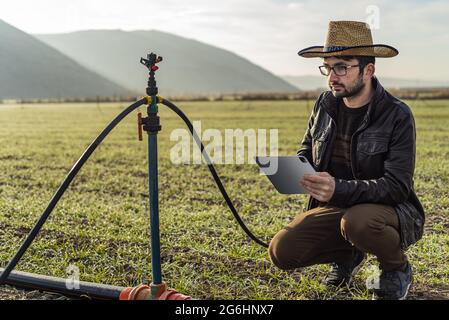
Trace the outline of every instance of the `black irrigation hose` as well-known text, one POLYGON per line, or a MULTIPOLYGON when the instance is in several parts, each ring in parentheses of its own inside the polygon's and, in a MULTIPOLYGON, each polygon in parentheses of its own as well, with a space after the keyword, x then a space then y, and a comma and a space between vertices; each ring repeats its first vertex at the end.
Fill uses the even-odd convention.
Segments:
POLYGON ((54 195, 49 204, 19 249, 3 271, 0 277, 0 285, 4 284, 9 275, 33 241, 46 221, 52 211, 70 184, 73 179, 87 160, 97 147, 118 123, 131 112, 140 106, 147 103, 147 98, 144 98, 134 103, 121 112, 99 135, 89 146, 74 165, 54 195))
POLYGON ((192 124, 185 114, 174 104, 167 100, 163 99, 161 103, 168 107, 178 115, 185 123, 189 129, 197 144, 201 151, 201 153, 205 159, 209 169, 219 189, 227 204, 240 226, 249 237, 257 243, 262 246, 268 248, 269 244, 266 243, 259 239, 248 229, 239 215, 228 195, 220 179, 217 174, 215 169, 207 153, 202 151, 204 151, 204 147, 200 139, 194 129, 192 124))
MULTIPOLYGON (((18 271, 12 271, 6 280, 5 284, 19 288, 29 290, 39 290, 57 293, 65 296, 76 297, 84 297, 89 299, 112 300, 119 300, 120 294, 125 288, 117 286, 81 281, 77 282, 77 287, 73 282, 73 288, 68 288, 67 283, 67 279, 36 274, 18 271)), ((2 270, 0 267, 0 273, 2 270)))

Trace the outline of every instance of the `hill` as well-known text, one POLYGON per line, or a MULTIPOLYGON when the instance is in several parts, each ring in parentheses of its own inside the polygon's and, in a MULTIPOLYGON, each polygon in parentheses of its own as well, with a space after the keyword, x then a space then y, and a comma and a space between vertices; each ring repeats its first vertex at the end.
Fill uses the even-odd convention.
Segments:
POLYGON ((105 77, 131 90, 144 94, 147 80, 147 73, 144 67, 139 63, 140 57, 145 57, 151 50, 162 56, 164 60, 160 65, 161 70, 157 74, 157 79, 159 90, 162 95, 203 95, 236 93, 295 92, 296 88, 268 71, 231 52, 194 40, 159 31, 132 31, 128 32, 119 30, 91 30, 64 34, 48 35, 35 35, 39 39, 70 57, 79 63, 105 77))
POLYGON ((87 97, 122 95, 129 95, 129 90, 87 69, 63 54, 32 36, 0 20, 0 99, 33 98, 87 97))

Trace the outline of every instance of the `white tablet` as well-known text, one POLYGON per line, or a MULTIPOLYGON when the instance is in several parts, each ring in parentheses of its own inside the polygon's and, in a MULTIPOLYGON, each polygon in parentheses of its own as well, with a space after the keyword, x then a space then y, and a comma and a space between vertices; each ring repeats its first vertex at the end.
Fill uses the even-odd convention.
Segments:
POLYGON ((303 194, 308 193, 301 185, 299 182, 304 174, 316 174, 316 172, 312 166, 305 157, 301 156, 256 156, 256 163, 259 165, 261 173, 265 174, 269 179, 279 193, 286 194, 303 194))

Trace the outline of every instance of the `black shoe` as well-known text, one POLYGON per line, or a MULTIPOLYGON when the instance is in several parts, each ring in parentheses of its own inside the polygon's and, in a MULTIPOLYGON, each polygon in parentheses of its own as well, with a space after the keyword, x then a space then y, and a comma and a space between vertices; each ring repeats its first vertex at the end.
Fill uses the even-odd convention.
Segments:
POLYGON ((413 277, 411 265, 408 263, 405 271, 395 271, 385 272, 383 271, 379 277, 379 283, 378 288, 374 288, 374 292, 373 297, 374 300, 405 300, 411 285, 413 277))
POLYGON ((343 263, 331 263, 331 269, 327 276, 325 277, 324 282, 327 286, 334 286, 351 285, 354 277, 361 267, 366 259, 366 255, 358 249, 354 249, 351 260, 343 263))

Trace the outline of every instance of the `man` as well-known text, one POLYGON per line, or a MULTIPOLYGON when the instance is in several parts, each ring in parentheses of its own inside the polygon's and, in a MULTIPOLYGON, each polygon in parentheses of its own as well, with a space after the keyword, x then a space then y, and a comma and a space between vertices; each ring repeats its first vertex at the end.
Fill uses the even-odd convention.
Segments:
POLYGON ((331 262, 331 269, 325 280, 326 285, 350 285, 356 273, 361 266, 367 253, 376 256, 382 272, 374 289, 373 299, 405 299, 412 281, 412 267, 405 254, 405 250, 423 236, 424 211, 413 189, 413 177, 415 161, 415 128, 414 119, 408 106, 384 90, 375 76, 375 57, 393 57, 399 53, 395 48, 385 45, 373 44, 371 32, 366 23, 353 21, 331 21, 325 46, 315 46, 301 50, 298 54, 303 57, 322 57, 323 61, 320 71, 327 79, 331 90, 321 94, 314 107, 298 155, 305 156, 319 174, 305 177, 300 182, 310 194, 307 211, 298 214, 291 223, 278 232, 270 243, 269 251, 272 262, 281 269, 290 269, 331 262))

